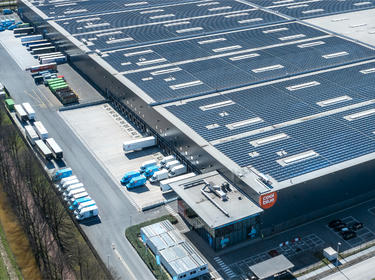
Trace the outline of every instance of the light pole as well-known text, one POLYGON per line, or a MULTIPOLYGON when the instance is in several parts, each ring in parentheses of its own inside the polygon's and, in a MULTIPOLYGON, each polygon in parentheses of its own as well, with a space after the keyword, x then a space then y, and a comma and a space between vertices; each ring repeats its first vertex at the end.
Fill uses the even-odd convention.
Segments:
POLYGON ((337 245, 337 255, 336 266, 340 265, 339 264, 339 251, 341 244, 341 242, 338 242, 337 245))
POLYGON ((109 270, 109 265, 110 255, 107 255, 107 267, 109 270))

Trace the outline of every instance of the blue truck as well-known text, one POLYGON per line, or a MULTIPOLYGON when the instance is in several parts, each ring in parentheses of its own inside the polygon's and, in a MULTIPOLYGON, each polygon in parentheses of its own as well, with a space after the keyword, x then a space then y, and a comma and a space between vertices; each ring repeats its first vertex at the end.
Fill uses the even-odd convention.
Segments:
POLYGON ((147 167, 144 173, 142 174, 145 176, 147 177, 145 178, 150 178, 154 173, 160 170, 158 166, 154 165, 152 166, 147 167))
POLYGON ((126 184, 130 182, 132 178, 140 176, 140 172, 138 171, 130 171, 126 173, 125 173, 121 180, 120 179, 121 184, 125 185, 126 184))
POLYGON ((74 210, 82 203, 87 202, 92 200, 93 199, 89 196, 85 196, 87 197, 83 197, 78 199, 73 202, 71 206, 69 206, 69 210, 74 210))
POLYGON ((72 176, 72 169, 70 168, 65 168, 63 169, 59 169, 61 170, 56 171, 53 177, 54 180, 57 181, 67 177, 72 176))
POLYGON ((10 9, 3 9, 3 15, 8 15, 13 13, 14 12, 10 9))
POLYGON ((130 180, 130 181, 126 186, 127 189, 131 189, 136 188, 142 186, 146 183, 147 180, 145 176, 144 175, 140 175, 140 176, 135 177, 130 180))

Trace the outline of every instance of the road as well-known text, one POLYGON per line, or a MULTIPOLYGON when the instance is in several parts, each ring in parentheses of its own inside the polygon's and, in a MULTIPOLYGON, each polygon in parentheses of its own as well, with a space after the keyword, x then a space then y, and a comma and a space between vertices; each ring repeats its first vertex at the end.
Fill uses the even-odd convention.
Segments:
POLYGON ((22 70, 4 48, 0 44, 0 80, 8 89, 16 103, 28 102, 35 108, 37 120, 41 120, 51 135, 63 149, 65 161, 84 184, 90 194, 96 201, 100 211, 101 223, 95 225, 82 227, 104 262, 114 268, 118 275, 123 279, 149 280, 154 278, 151 272, 139 257, 125 237, 124 232, 127 226, 168 213, 163 209, 144 214, 138 212, 135 208, 124 196, 116 184, 66 124, 57 111, 61 105, 51 93, 39 89, 35 84, 29 73, 22 70))
POLYGON ((327 280, 370 280, 375 278, 375 257, 371 258, 359 263, 344 269, 336 273, 331 275, 324 278, 322 279, 327 280))

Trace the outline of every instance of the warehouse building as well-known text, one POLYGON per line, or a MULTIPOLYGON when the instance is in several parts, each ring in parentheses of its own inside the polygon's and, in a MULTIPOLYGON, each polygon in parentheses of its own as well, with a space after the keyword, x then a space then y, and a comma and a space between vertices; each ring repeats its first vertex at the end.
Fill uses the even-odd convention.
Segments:
MULTIPOLYGON (((251 2, 230 0, 173 2, 167 1, 65 1, 56 5, 55 1, 33 1, 21 0, 20 13, 25 20, 33 22, 43 34, 53 40, 69 57, 70 63, 95 84, 110 99, 120 112, 127 115, 141 130, 156 136, 161 147, 168 153, 173 153, 199 175, 217 170, 234 189, 241 193, 251 209, 245 213, 233 213, 234 217, 244 215, 250 217, 238 225, 240 232, 247 233, 248 227, 267 235, 367 199, 375 194, 372 184, 375 153, 375 107, 373 96, 375 69, 375 52, 373 48, 317 28, 297 19, 301 19, 365 9, 374 8, 375 1, 367 1, 360 5, 355 1, 319 1, 297 5, 287 2, 275 5, 271 0, 251 2)), ((215 238, 220 232, 214 232, 219 225, 206 218, 194 199, 200 193, 209 212, 213 209, 206 200, 210 200, 200 190, 210 183, 189 189, 174 187, 181 198, 182 213, 192 210, 201 218, 203 237, 207 231, 215 238)), ((219 250, 221 237, 212 241, 213 247, 219 250)), ((230 239, 234 243, 246 237, 242 236, 230 239)), ((220 200, 223 209, 231 204, 220 200)), ((222 225, 227 225, 230 219, 223 219, 222 225)))
POLYGON ((160 260, 160 262, 170 274, 173 279, 182 279, 186 280, 195 278, 208 273, 208 265, 189 243, 186 242, 180 234, 168 220, 164 220, 164 221, 141 228, 141 236, 143 241, 160 260))

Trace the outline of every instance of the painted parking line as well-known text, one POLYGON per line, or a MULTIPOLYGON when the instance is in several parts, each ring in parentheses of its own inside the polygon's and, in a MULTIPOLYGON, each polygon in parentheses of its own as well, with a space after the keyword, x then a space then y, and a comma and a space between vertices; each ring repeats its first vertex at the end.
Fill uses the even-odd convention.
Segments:
POLYGON ((237 276, 232 270, 231 268, 224 263, 220 257, 214 257, 215 262, 220 266, 224 273, 228 275, 231 278, 233 278, 237 276))

